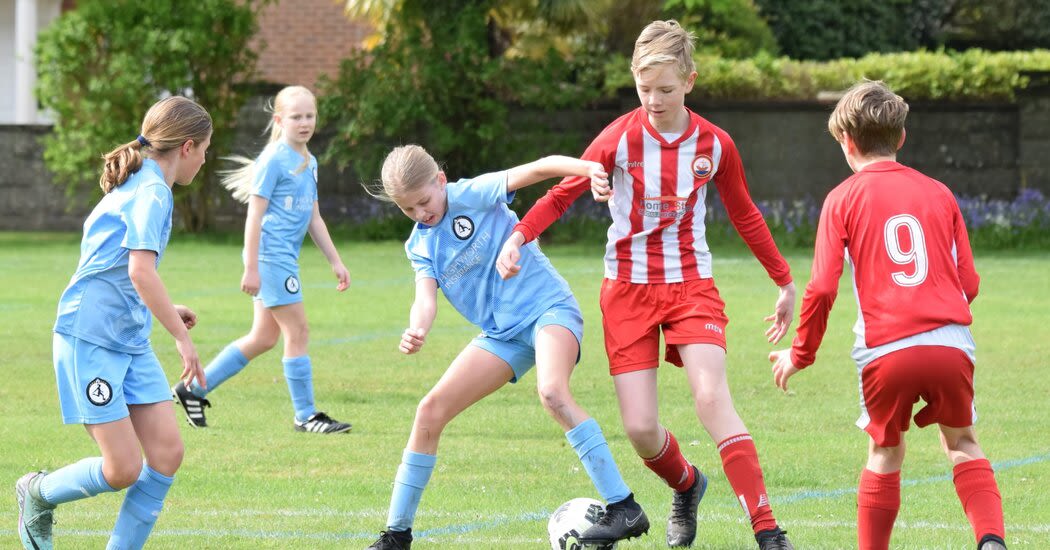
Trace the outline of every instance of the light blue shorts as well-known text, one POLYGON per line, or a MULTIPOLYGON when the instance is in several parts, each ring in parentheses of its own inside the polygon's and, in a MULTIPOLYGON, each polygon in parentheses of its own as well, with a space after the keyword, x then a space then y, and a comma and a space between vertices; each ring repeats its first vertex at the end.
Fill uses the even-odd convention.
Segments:
MULTIPOLYGON (((492 353, 507 362, 514 374, 510 382, 515 383, 535 365, 535 338, 540 329, 549 325, 555 325, 565 327, 575 335, 578 343, 582 346, 583 330, 583 319, 578 305, 574 298, 554 305, 539 317, 531 327, 527 327, 510 340, 501 340, 480 335, 472 340, 470 344, 492 353)), ((578 351, 576 362, 579 362, 580 356, 578 351)))
POLYGON ((100 424, 115 421, 129 416, 128 405, 149 404, 172 400, 171 391, 159 361, 152 350, 141 354, 132 354, 111 350, 66 334, 55 333, 53 341, 53 356, 60 404, 64 424, 100 424))
POLYGON ((268 308, 302 302, 302 294, 301 283, 297 265, 292 268, 282 265, 265 262, 259 262, 259 270, 261 283, 259 292, 253 299, 262 301, 263 305, 268 308))

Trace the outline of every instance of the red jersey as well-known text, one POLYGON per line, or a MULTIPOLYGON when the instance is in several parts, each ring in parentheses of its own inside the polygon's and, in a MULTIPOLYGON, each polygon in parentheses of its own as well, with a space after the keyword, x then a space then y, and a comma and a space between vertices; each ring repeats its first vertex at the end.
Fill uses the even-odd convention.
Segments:
MULTIPOLYGON (((605 257, 605 278, 640 284, 684 282, 712 277, 711 256, 705 235, 705 200, 712 180, 717 188, 734 226, 778 286, 791 282, 789 267, 777 248, 761 214, 750 198, 740 157, 732 140, 726 132, 689 110, 689 126, 681 136, 672 136, 670 141, 651 126, 645 109, 639 108, 622 116, 605 128, 586 150, 581 158, 601 163, 611 176, 613 195, 608 204, 612 215, 605 257)), ((515 229, 522 232, 528 243, 563 214, 573 201, 590 189, 590 179, 585 177, 570 177, 564 179, 535 204, 515 229)))
MULTIPOLYGON (((803 297, 799 328, 792 347, 791 360, 798 369, 812 364, 826 328, 828 316, 836 296, 845 254, 850 262, 859 309, 856 327, 857 348, 873 348, 950 325, 966 326, 973 322, 969 305, 977 295, 979 282, 964 222, 954 196, 943 184, 897 162, 883 161, 868 165, 832 190, 824 203, 818 228, 811 279, 803 297)), ((943 345, 957 345, 946 339, 943 345)), ((932 344, 927 338, 921 345, 932 344)))

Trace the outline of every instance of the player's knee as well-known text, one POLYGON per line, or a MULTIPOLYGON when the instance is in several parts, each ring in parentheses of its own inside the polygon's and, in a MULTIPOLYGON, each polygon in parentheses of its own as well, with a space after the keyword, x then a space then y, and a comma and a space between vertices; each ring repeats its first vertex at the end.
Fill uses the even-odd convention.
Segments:
POLYGON ((309 328, 307 324, 304 323, 298 326, 292 327, 287 330, 285 335, 286 339, 286 345, 297 345, 304 346, 307 344, 309 336, 309 328))
POLYGON ((415 420, 415 424, 420 427, 424 427, 433 430, 435 429, 440 430, 450 420, 448 407, 443 403, 441 397, 428 393, 420 402, 417 408, 415 420))
POLYGON ((132 459, 128 459, 114 460, 110 462, 104 462, 103 467, 103 476, 108 484, 115 490, 121 490, 131 486, 136 482, 141 472, 142 464, 141 457, 137 456, 132 459))
POLYGON ((659 424, 655 422, 639 421, 625 421, 624 426, 626 434, 631 441, 635 446, 648 444, 657 441, 661 436, 661 430, 659 424))
POLYGON ((557 411, 572 401, 572 397, 566 384, 545 383, 538 386, 538 394, 541 402, 545 409, 551 412, 557 411))
POLYGON ((185 449, 183 442, 180 439, 168 445, 167 445, 161 455, 162 464, 158 464, 154 469, 159 470, 161 467, 165 471, 175 472, 180 467, 184 457, 185 449))

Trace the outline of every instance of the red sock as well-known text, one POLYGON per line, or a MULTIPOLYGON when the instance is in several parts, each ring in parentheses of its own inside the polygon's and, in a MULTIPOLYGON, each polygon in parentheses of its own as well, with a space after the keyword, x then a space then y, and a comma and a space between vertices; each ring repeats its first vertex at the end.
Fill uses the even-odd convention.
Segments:
POLYGON ((888 550, 892 531, 901 504, 900 487, 900 470, 887 474, 880 474, 868 469, 863 469, 860 479, 857 499, 858 507, 858 550, 888 550))
POLYGON ((654 457, 643 459, 645 465, 665 481, 670 487, 679 492, 683 492, 691 487, 695 479, 694 469, 682 454, 678 443, 670 431, 665 429, 666 438, 661 451, 654 457))
POLYGON ((987 459, 979 459, 960 463, 954 467, 954 482, 957 494, 974 531, 975 536, 978 541, 984 536, 990 534, 1005 539, 1005 534, 1001 496, 996 483, 992 467, 987 459))
POLYGON ((729 437, 717 445, 722 459, 724 472, 742 507, 748 515, 755 533, 777 527, 765 489, 762 471, 759 462, 757 452, 750 434, 745 433, 729 437))

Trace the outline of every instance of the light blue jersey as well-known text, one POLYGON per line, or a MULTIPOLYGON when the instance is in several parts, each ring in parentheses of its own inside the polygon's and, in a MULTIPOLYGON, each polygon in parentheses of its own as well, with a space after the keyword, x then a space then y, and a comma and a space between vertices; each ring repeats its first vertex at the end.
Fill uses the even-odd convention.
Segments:
POLYGON ((125 182, 104 196, 84 223, 79 265, 59 302, 55 332, 75 337, 108 349, 131 354, 140 354, 150 351, 151 314, 131 282, 128 267, 131 250, 148 250, 156 252, 158 266, 169 239, 172 225, 173 196, 158 164, 150 159, 145 159, 141 168, 125 182))
POLYGON ((416 271, 416 279, 434 278, 450 303, 468 320, 482 329, 486 338, 511 339, 524 329, 529 327, 554 304, 568 300, 574 300, 568 284, 556 271, 534 241, 521 248, 521 273, 506 281, 500 278, 495 266, 496 257, 518 221, 517 215, 507 207, 514 194, 507 191, 507 174, 505 170, 447 184, 447 212, 435 227, 417 224, 405 245, 407 255, 416 271))
POLYGON ((317 160, 311 154, 306 168, 300 171, 304 158, 281 140, 267 145, 255 162, 251 193, 270 200, 262 221, 262 227, 258 261, 281 265, 296 270, 302 242, 307 231, 317 197, 317 160))

